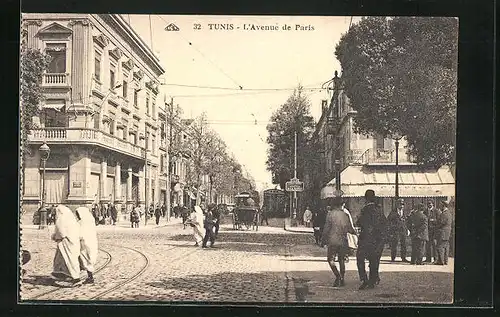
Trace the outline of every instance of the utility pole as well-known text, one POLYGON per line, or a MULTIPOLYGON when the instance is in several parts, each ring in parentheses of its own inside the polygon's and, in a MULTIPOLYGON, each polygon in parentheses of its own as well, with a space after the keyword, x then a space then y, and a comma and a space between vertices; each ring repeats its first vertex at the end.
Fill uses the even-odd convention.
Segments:
POLYGON ((172 152, 173 138, 173 126, 174 122, 173 107, 173 103, 174 101, 172 96, 169 104, 168 105, 168 111, 169 131, 169 144, 167 154, 168 158, 167 171, 168 169, 167 186, 167 199, 168 201, 166 209, 167 215, 167 221, 171 220, 170 219, 171 209, 172 201, 171 203, 172 193, 171 187, 172 185, 172 175, 171 162, 172 158, 171 156, 172 152))
MULTIPOLYGON (((295 130, 294 137, 294 179, 297 179, 297 133, 295 130)), ((293 193, 293 218, 296 219, 297 213, 297 193, 295 190, 293 193)))

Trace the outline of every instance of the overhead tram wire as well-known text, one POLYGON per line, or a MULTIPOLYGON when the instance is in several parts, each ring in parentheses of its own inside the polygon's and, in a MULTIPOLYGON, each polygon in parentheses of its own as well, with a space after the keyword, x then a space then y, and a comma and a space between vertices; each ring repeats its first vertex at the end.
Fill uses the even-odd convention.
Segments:
MULTIPOLYGON (((203 57, 208 61, 223 74, 229 79, 237 86, 238 86, 240 90, 244 88, 235 80, 230 76, 210 59, 197 48, 193 45, 191 41, 188 40, 179 33, 181 32, 177 32, 181 38, 185 41, 203 57)), ((168 25, 170 24, 160 15, 157 15, 162 21, 168 25)))

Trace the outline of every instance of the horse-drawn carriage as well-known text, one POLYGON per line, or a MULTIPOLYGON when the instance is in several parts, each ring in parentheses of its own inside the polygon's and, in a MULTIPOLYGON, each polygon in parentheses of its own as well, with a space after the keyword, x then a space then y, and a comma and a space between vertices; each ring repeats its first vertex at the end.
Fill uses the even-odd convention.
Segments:
POLYGON ((236 204, 232 211, 233 229, 239 230, 244 227, 248 230, 251 226, 253 229, 258 230, 260 212, 259 207, 259 199, 258 195, 253 195, 249 192, 243 192, 235 196, 236 204))

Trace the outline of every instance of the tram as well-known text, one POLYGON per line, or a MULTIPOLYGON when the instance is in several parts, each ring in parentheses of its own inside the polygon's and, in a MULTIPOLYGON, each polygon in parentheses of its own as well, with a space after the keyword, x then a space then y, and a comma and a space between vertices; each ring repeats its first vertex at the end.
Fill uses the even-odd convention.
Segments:
POLYGON ((235 196, 235 200, 236 204, 232 212, 233 224, 233 228, 238 230, 244 227, 248 230, 251 226, 253 229, 258 230, 260 208, 259 207, 260 200, 259 195, 257 191, 252 191, 250 192, 242 192, 235 196))

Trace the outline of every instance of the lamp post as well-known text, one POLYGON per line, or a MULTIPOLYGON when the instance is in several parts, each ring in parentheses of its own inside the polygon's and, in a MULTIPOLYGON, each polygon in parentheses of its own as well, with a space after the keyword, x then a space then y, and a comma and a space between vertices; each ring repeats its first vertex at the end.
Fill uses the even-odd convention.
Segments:
POLYGON ((50 149, 48 145, 44 142, 39 149, 40 157, 41 155, 42 165, 42 175, 41 202, 41 206, 39 210, 40 218, 40 222, 39 229, 44 229, 46 226, 46 217, 47 211, 45 207, 45 192, 46 194, 45 185, 45 176, 46 162, 50 155, 50 149))
POLYGON ((396 201, 399 197, 399 154, 398 156, 399 148, 399 142, 402 137, 401 133, 395 132, 392 137, 395 141, 395 160, 396 158, 395 165, 396 169, 395 174, 395 195, 396 201))

